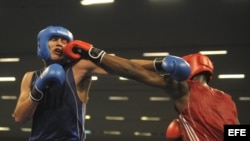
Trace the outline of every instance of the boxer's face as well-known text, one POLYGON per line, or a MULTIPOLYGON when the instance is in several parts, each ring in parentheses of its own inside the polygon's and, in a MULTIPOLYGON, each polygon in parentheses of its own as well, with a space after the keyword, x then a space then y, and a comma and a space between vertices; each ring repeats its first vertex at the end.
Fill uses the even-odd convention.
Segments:
POLYGON ((55 37, 57 36, 53 37, 49 40, 48 44, 51 56, 51 60, 57 61, 62 59, 64 55, 63 52, 62 48, 63 50, 63 46, 64 47, 66 46, 68 42, 65 38, 59 37, 55 37))

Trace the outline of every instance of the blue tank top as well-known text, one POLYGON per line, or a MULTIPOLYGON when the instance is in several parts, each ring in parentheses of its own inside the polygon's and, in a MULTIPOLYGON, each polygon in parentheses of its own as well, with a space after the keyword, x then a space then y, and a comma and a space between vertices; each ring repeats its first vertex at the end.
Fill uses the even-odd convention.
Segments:
MULTIPOLYGON (((44 95, 43 101, 39 103, 37 108, 34 114, 32 124, 32 129, 30 139, 30 141, 84 141, 85 137, 84 126, 86 106, 85 104, 81 102, 77 94, 76 87, 71 67, 67 67, 65 70, 66 78, 65 82, 63 86, 51 86, 44 95)), ((31 87, 33 87, 34 83, 43 70, 37 70, 34 74, 32 79, 32 83, 31 87)))

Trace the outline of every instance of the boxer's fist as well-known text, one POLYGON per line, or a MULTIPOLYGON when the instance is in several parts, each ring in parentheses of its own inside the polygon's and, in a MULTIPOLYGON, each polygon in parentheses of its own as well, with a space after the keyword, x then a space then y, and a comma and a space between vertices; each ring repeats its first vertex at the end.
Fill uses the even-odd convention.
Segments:
POLYGON ((66 45, 67 46, 63 48, 63 50, 65 54, 65 55, 74 60, 77 60, 81 58, 82 55, 84 58, 83 54, 84 56, 84 51, 86 55, 87 53, 90 49, 91 47, 92 49, 92 44, 78 40, 75 40, 70 42, 66 45))
POLYGON ((187 79, 191 72, 190 66, 189 65, 185 60, 181 58, 176 56, 169 55, 161 59, 155 59, 154 63, 156 71, 162 71, 171 75, 173 79, 179 81, 183 81, 187 79))
POLYGON ((78 40, 74 40, 74 41, 69 42, 63 50, 66 55, 67 56, 72 59, 75 60, 77 60, 81 58, 86 58, 92 60, 94 62, 98 62, 100 63, 102 58, 105 53, 103 50, 96 48, 93 47, 92 44, 78 40))
POLYGON ((57 64, 53 64, 51 65, 50 65, 46 68, 35 82, 34 86, 31 92, 30 97, 34 102, 39 102, 43 99, 44 91, 46 87, 49 87, 53 85, 62 85, 64 83, 65 79, 65 74, 64 70, 61 65, 57 64))

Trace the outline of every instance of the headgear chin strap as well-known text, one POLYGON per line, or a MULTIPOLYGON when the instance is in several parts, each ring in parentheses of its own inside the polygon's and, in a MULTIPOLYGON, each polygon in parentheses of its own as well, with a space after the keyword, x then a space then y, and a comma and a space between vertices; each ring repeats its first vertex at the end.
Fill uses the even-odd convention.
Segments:
POLYGON ((209 75, 208 82, 212 79, 212 77, 214 72, 214 68, 213 64, 210 59, 206 56, 199 53, 194 53, 196 54, 191 54, 184 56, 183 55, 183 59, 187 61, 189 64, 191 68, 191 73, 188 79, 192 79, 194 76, 202 72, 208 72, 210 76, 209 75))
POLYGON ((49 62, 51 61, 51 57, 49 48, 48 43, 51 38, 51 37, 55 36, 60 37, 62 37, 68 40, 68 41, 72 41, 73 40, 73 36, 71 32, 67 29, 63 27, 59 26, 48 26, 48 27, 44 29, 39 32, 37 38, 38 44, 37 51, 37 55, 41 58, 47 62, 49 62))

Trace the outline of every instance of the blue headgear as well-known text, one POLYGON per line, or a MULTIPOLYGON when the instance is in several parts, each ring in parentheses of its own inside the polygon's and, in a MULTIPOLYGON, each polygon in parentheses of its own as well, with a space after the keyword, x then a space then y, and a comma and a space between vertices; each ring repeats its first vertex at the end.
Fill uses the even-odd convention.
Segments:
POLYGON ((50 51, 48 45, 48 41, 49 41, 51 37, 55 36, 62 37, 68 40, 68 41, 72 41, 73 40, 73 36, 71 32, 67 29, 63 27, 59 26, 48 26, 48 27, 42 30, 38 33, 37 40, 38 41, 37 54, 38 56, 46 61, 50 60, 50 51))

